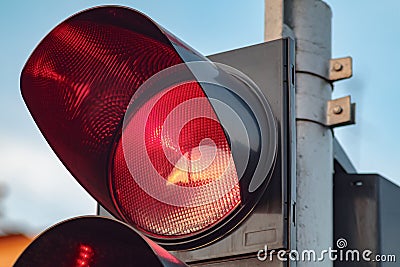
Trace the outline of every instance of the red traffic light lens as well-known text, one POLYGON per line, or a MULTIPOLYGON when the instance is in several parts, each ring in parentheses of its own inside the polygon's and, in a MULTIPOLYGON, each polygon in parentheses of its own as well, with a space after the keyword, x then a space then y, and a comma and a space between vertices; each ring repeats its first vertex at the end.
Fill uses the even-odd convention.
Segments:
POLYGON ((170 237, 182 236, 195 233, 210 227, 231 213, 241 202, 239 181, 228 141, 221 125, 212 107, 199 84, 193 81, 174 86, 156 95, 150 99, 132 115, 122 134, 126 141, 124 146, 121 138, 118 143, 113 161, 113 166, 110 178, 115 201, 125 219, 151 235, 158 237, 170 237), (128 169, 127 164, 131 164, 134 168, 128 169), (143 124, 144 134, 140 133, 143 124), (135 182, 141 178, 141 182, 135 182))

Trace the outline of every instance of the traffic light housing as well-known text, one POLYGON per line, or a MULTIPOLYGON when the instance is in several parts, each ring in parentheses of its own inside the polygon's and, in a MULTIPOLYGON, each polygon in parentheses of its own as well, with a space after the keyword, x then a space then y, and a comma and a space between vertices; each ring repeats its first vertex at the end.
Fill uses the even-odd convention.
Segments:
POLYGON ((81 185, 114 217, 129 224, 188 263, 192 263, 254 255, 267 244, 270 249, 287 250, 294 245, 295 223, 294 219, 295 195, 294 60, 294 45, 292 40, 284 39, 232 51, 209 57, 214 63, 204 57, 144 15, 131 9, 115 6, 103 6, 83 11, 61 23, 45 37, 32 54, 24 68, 21 77, 21 91, 30 112, 48 142, 60 159, 81 185))
MULTIPOLYGON (((203 266, 234 266, 264 264, 257 261, 255 254, 265 245, 272 250, 284 250, 295 249, 296 230, 295 219, 296 180, 295 167, 295 132, 294 87, 295 83, 294 62, 294 42, 290 39, 282 39, 248 47, 237 49, 207 57, 212 61, 222 63, 233 67, 244 73, 256 83, 268 100, 277 123, 278 133, 277 159, 272 171, 271 181, 262 198, 249 216, 238 228, 225 238, 218 242, 206 247, 195 250, 175 253, 178 257, 187 262, 200 263, 212 258, 217 262, 223 258, 223 264, 212 263, 203 266)), ((276 259, 267 266, 287 266, 288 262, 280 262, 276 259)))
MULTIPOLYGON (((371 255, 364 255, 372 260, 367 262, 365 258, 361 258, 362 264, 371 266, 380 265, 378 261, 385 262, 389 265, 400 257, 400 251, 396 248, 400 237, 398 229, 398 222, 400 219, 400 211, 398 207, 398 202, 400 194, 400 187, 381 175, 377 174, 360 174, 355 172, 355 169, 347 168, 349 164, 344 159, 348 158, 340 154, 335 160, 334 169, 334 227, 334 239, 336 242, 336 249, 357 250, 361 253, 367 250, 371 251, 371 255), (344 241, 345 246, 337 247, 340 240, 344 241), (374 259, 375 255, 380 255, 379 257, 374 259)), ((359 265, 359 262, 343 261, 335 261, 334 267, 342 267, 359 265)))

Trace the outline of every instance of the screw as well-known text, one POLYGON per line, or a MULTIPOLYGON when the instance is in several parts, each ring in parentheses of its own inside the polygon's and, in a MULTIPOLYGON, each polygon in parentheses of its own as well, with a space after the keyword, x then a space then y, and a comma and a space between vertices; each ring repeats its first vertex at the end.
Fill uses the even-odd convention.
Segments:
POLYGON ((342 70, 343 69, 343 65, 341 63, 337 62, 336 62, 333 67, 336 72, 337 70, 337 72, 342 70))
POLYGON ((361 181, 356 181, 352 183, 354 186, 362 186, 363 184, 363 182, 361 181))
POLYGON ((339 115, 337 114, 341 114, 343 112, 343 108, 339 105, 335 106, 333 109, 333 113, 339 115))

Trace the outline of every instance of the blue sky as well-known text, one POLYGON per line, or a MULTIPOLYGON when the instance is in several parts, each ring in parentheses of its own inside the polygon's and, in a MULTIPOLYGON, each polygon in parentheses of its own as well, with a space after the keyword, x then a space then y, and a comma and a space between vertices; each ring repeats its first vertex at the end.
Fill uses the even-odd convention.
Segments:
MULTIPOLYGON (((205 55, 258 43, 263 41, 264 0, 240 1, 223 0, 215 1, 184 1, 178 0, 158 1, 154 0, 128 1, 20 1, 5 2, 1 4, 0 30, 2 38, 0 42, 1 81, 0 98, 0 184, 6 185, 7 193, 5 197, 0 203, 0 208, 5 216, 0 221, 0 227, 26 227, 38 231, 59 221, 80 214, 94 213, 95 207, 94 201, 88 195, 69 174, 50 149, 31 118, 21 98, 19 88, 19 77, 21 69, 29 56, 38 43, 49 31, 66 18, 83 9, 104 4, 120 4, 140 10, 205 55)), ((357 124, 335 130, 336 134, 358 170, 362 172, 378 172, 400 184, 400 172, 397 168, 400 162, 400 143, 397 136, 400 131, 399 106, 400 92, 397 81, 398 75, 397 64, 400 60, 400 54, 397 50, 400 42, 400 26, 397 20, 400 13, 400 1, 391 0, 379 5, 373 1, 326 1, 331 5, 333 12, 333 57, 352 56, 354 64, 354 75, 352 79, 336 83, 334 97, 340 97, 350 94, 357 105, 357 124)))

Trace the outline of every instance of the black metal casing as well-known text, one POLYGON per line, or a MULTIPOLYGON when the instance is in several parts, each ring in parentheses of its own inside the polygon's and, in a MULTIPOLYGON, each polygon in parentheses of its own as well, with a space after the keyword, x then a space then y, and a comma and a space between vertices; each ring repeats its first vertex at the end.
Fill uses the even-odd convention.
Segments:
POLYGON ((397 266, 395 262, 364 261, 361 257, 363 250, 370 250, 372 253, 370 258, 374 259, 375 255, 382 255, 386 256, 395 255, 397 262, 400 258, 400 249, 398 248, 400 237, 400 232, 398 228, 398 222, 400 219, 400 210, 398 204, 400 200, 400 187, 394 184, 385 178, 377 174, 349 174, 337 167, 334 177, 334 241, 343 238, 347 240, 347 246, 343 249, 344 253, 348 250, 358 250, 360 253, 360 261, 336 261, 334 266, 340 267, 353 266, 366 267, 397 266))
MULTIPOLYGON (((173 252, 176 256, 192 266, 265 266, 266 262, 259 261, 256 253, 267 245, 268 250, 287 250, 295 248, 295 224, 294 220, 295 198, 295 142, 294 77, 294 42, 290 39, 282 39, 214 55, 207 57, 212 61, 228 65, 237 69, 245 74, 257 84, 270 104, 278 127, 278 142, 277 159, 270 182, 262 198, 253 211, 240 225, 224 238, 208 246, 193 250, 173 252)), ((288 266, 286 262, 274 261, 268 263, 268 266, 288 266)))

